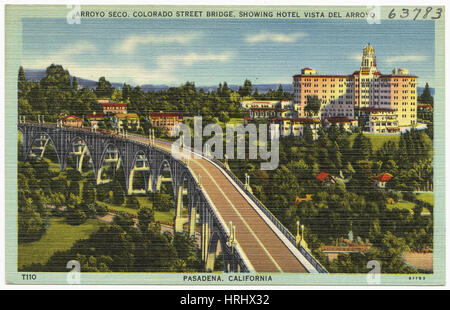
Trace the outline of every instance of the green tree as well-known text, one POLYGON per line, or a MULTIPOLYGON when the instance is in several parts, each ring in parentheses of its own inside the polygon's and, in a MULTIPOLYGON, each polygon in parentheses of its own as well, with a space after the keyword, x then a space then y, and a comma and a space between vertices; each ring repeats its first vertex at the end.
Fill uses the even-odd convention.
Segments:
POLYGON ((319 98, 316 96, 308 96, 307 99, 307 103, 305 108, 305 112, 309 115, 312 116, 317 115, 320 110, 321 106, 321 102, 319 98))
POLYGON ((83 202, 87 203, 88 204, 94 203, 96 199, 96 194, 94 185, 92 181, 87 181, 83 183, 82 198, 83 202))
POLYGON ((246 79, 244 82, 243 86, 238 88, 238 92, 241 97, 246 97, 251 96, 252 92, 252 84, 250 80, 246 79))
POLYGON ((72 87, 74 91, 77 91, 78 89, 78 85, 79 87, 78 83, 78 79, 74 76, 72 78, 72 87))
POLYGON ((134 209, 139 209, 140 205, 138 200, 133 196, 127 196, 126 201, 126 207, 134 209))
POLYGON ((46 70, 46 74, 44 78, 40 82, 41 85, 46 92, 50 92, 54 87, 58 91, 70 91, 72 87, 69 72, 60 65, 51 64, 46 70))
POLYGON ((95 91, 97 98, 111 98, 111 96, 113 93, 114 89, 111 83, 104 78, 106 77, 100 77, 96 87, 95 91))
POLYGON ((221 111, 219 115, 219 121, 224 123, 228 123, 230 119, 230 118, 227 112, 223 111, 221 111))
POLYGON ((45 230, 45 222, 41 215, 37 210, 31 199, 27 196, 25 192, 19 189, 18 196, 18 239, 19 243, 35 241, 35 240, 39 239, 45 230))
POLYGON ((367 137, 361 132, 355 137, 352 148, 353 157, 353 161, 355 162, 359 160, 368 160, 372 153, 372 147, 370 139, 367 137))
POLYGON ((428 83, 426 83, 423 93, 418 97, 418 102, 422 104, 429 104, 433 106, 434 104, 434 99, 432 95, 431 94, 430 88, 428 83))
POLYGON ((146 207, 141 207, 138 212, 138 219, 139 227, 143 233, 148 232, 150 223, 154 222, 154 212, 152 208, 146 207))
POLYGON ((124 203, 125 199, 125 194, 122 187, 120 183, 116 181, 114 185, 113 183, 114 190, 113 191, 112 202, 117 205, 121 205, 124 203))
POLYGON ((26 91, 26 85, 27 87, 25 72, 22 66, 20 66, 18 74, 18 94, 19 98, 21 98, 25 95, 26 91))
POLYGON ((309 144, 313 143, 314 139, 312 130, 310 124, 306 124, 305 126, 304 124, 304 129, 303 136, 306 142, 309 144))

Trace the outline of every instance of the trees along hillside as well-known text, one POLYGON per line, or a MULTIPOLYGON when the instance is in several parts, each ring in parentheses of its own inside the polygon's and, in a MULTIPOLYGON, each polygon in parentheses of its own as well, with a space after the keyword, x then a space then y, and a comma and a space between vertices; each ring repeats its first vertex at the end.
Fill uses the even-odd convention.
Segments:
POLYGON ((419 251, 433 247, 433 219, 428 216, 420 216, 421 208, 417 207, 413 212, 396 208, 387 208, 386 200, 396 192, 401 197, 412 191, 432 188, 432 141, 425 131, 414 130, 401 134, 399 142, 388 141, 379 149, 374 152, 369 138, 362 133, 358 133, 352 144, 349 133, 339 126, 331 126, 326 130, 320 130, 318 139, 314 141, 306 135, 302 137, 281 137, 280 142, 280 166, 274 171, 265 171, 266 176, 262 177, 255 173, 259 169, 260 160, 250 160, 246 162, 229 161, 232 170, 243 181, 245 172, 250 175, 250 183, 254 193, 289 230, 295 234, 297 219, 305 226, 305 238, 314 255, 319 258, 331 272, 366 272, 367 256, 378 260, 387 268, 381 272, 414 272, 402 263, 401 254, 404 250, 419 251), (372 245, 372 250, 364 256, 360 255, 342 256, 331 264, 318 250, 321 245, 334 245, 337 238, 346 237, 350 231, 364 242, 368 240, 372 245), (380 190, 375 187, 375 176, 386 172, 392 174, 393 178, 388 184, 387 190, 380 190), (329 173, 334 178, 333 182, 316 180, 316 176, 321 171, 329 173), (304 198, 309 194, 313 199, 295 204, 296 197, 304 198), (394 251, 396 245, 401 245, 401 251, 394 251))
POLYGON ((207 121, 218 117, 223 123, 232 118, 244 118, 249 112, 240 107, 239 102, 243 99, 270 100, 291 99, 293 95, 284 91, 281 85, 275 90, 270 90, 265 93, 254 93, 255 89, 247 78, 237 91, 233 91, 226 82, 220 83, 216 91, 206 91, 202 89, 197 89, 193 82, 187 82, 177 87, 170 87, 164 90, 144 92, 140 86, 131 86, 124 83, 121 89, 117 89, 104 77, 100 77, 94 89, 81 88, 76 77, 71 77, 69 72, 60 65, 53 64, 47 68, 44 78, 40 81, 27 81, 23 67, 19 68, 18 78, 19 94, 19 114, 24 115, 40 115, 44 114, 47 120, 54 122, 60 114, 71 114, 81 117, 94 111, 101 112, 101 107, 98 103, 98 99, 110 99, 114 101, 122 101, 128 103, 128 112, 137 114, 142 118, 148 118, 148 111, 166 111, 179 112, 186 116, 202 115, 207 121))

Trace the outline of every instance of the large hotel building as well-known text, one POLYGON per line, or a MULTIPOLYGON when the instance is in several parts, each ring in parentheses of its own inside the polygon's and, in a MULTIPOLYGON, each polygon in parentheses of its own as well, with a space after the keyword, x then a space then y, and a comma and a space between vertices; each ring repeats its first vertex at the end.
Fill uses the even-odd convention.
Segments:
POLYGON ((322 75, 310 68, 304 68, 299 75, 293 76, 294 96, 294 107, 300 117, 306 117, 310 116, 307 109, 308 97, 316 96, 322 102, 318 115, 322 120, 339 117, 350 119, 361 118, 365 120, 365 130, 374 133, 380 133, 397 131, 402 127, 410 127, 415 125, 417 120, 417 76, 409 74, 408 70, 396 69, 389 75, 382 74, 377 70, 375 52, 370 44, 363 49, 362 60, 360 70, 348 75, 322 75))

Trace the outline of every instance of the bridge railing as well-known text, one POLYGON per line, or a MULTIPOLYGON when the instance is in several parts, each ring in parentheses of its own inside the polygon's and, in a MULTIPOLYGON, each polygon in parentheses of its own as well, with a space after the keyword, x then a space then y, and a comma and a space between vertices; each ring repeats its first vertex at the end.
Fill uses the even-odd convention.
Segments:
POLYGON ((233 174, 229 169, 227 169, 223 163, 213 158, 212 161, 223 169, 236 183, 247 195, 281 232, 301 253, 316 270, 320 273, 327 273, 327 271, 313 256, 310 252, 300 245, 297 246, 296 239, 288 229, 263 205, 245 186, 240 179, 233 174))
MULTIPOLYGON (((241 255, 238 255, 239 259, 238 263, 241 267, 241 272, 247 272, 249 271, 247 266, 241 255)), ((182 160, 175 158, 174 158, 178 163, 182 165, 187 169, 189 169, 188 164, 182 160)), ((218 219, 218 223, 220 223, 224 231, 228 231, 228 227, 222 220, 218 219)), ((140 138, 146 138, 145 136, 137 134, 128 134, 128 136, 140 138)), ((171 142, 163 140, 158 140, 158 142, 171 146, 172 144, 171 142)), ((172 156, 172 154, 166 150, 159 148, 157 149, 160 151, 168 155, 168 156, 172 156)), ((148 146, 150 145, 144 142, 133 140, 135 142, 144 146, 148 146)), ((206 196, 202 190, 200 193, 205 201, 209 201, 209 200, 206 196)), ((193 179, 196 185, 200 188, 201 188, 201 186, 197 179, 194 177, 193 179)), ((198 153, 193 150, 190 150, 190 152, 198 154, 198 153)))
MULTIPOLYGON (((225 166, 222 162, 216 159, 206 158, 216 164, 232 178, 235 182, 247 195, 255 204, 269 219, 281 232, 300 252, 311 265, 320 273, 328 273, 327 271, 309 251, 296 242, 296 238, 292 234, 264 205, 264 204, 257 199, 251 192, 247 190, 245 186, 240 179, 236 176, 228 169, 225 166)), ((197 154, 203 157, 203 155, 192 149, 190 152, 197 154)), ((165 141, 161 141, 167 144, 171 144, 172 143, 165 141)))
MULTIPOLYGON (((216 159, 206 158, 217 165, 230 176, 233 180, 247 195, 255 204, 269 219, 281 232, 300 252, 311 265, 320 273, 328 273, 327 271, 320 263, 317 259, 315 259, 311 253, 299 244, 296 243, 296 239, 284 225, 265 207, 263 203, 258 200, 251 192, 247 190, 245 186, 238 177, 235 176, 230 170, 226 168, 224 164, 216 159)), ((200 156, 205 158, 202 154, 191 148, 189 151, 200 156)), ((171 144, 170 142, 164 141, 160 141, 167 144, 171 144)))
MULTIPOLYGON (((247 190, 244 184, 228 169, 227 169, 223 163, 215 159, 206 158, 220 167, 246 194, 255 204, 269 219, 280 231, 300 252, 311 265, 320 273, 327 273, 326 269, 314 258, 310 252, 300 245, 297 246, 296 239, 289 231, 251 192, 247 190)), ((110 132, 105 132, 101 131, 96 133, 110 136, 121 139, 127 139, 121 135, 110 132)), ((65 130, 82 131, 91 131, 81 128, 67 128, 66 126, 65 130)), ((171 153, 165 150, 159 148, 157 149, 171 157, 171 153)), ((145 146, 149 146, 148 144, 140 141, 132 140, 134 142, 145 146)), ((133 136, 141 138, 145 138, 145 136, 133 134, 128 134, 128 136, 133 136)), ((56 127, 49 124, 33 124, 48 127, 56 127)), ((175 159, 181 164, 188 167, 186 163, 181 160, 175 159)), ((190 152, 200 155, 201 157, 205 157, 192 149, 190 152)), ((170 142, 162 140, 158 140, 158 142, 162 142, 167 144, 171 144, 170 142)), ((196 179, 195 182, 199 185, 196 179)), ((31 123, 27 122, 25 123, 29 124, 31 123)))

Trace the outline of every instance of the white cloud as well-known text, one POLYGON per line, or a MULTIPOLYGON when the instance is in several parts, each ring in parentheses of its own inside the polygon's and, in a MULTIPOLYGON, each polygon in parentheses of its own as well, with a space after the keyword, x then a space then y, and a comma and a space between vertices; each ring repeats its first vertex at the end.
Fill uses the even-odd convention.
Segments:
POLYGON ((178 83, 181 78, 173 73, 179 67, 191 66, 198 63, 224 62, 230 60, 235 54, 231 52, 215 53, 193 53, 173 55, 164 55, 157 57, 155 68, 149 68, 139 63, 133 62, 109 63, 105 61, 92 63, 86 54, 98 51, 95 46, 87 42, 78 42, 69 48, 61 50, 49 55, 45 56, 26 55, 23 60, 22 64, 25 69, 44 69, 53 63, 61 65, 70 72, 71 75, 88 79, 95 80, 102 76, 113 82, 123 82, 140 85, 150 83, 154 84, 171 83, 178 83), (76 55, 83 55, 82 59, 88 59, 83 61, 77 59, 76 55))
POLYGON ((30 54, 25 55, 22 64, 25 68, 32 69, 42 69, 53 63, 56 64, 63 64, 68 62, 72 60, 74 56, 81 55, 85 55, 97 51, 97 47, 91 43, 86 41, 80 41, 75 43, 69 47, 58 50, 49 55, 45 56, 35 55, 36 54, 28 55, 30 54))
POLYGON ((269 42, 278 43, 293 43, 297 41, 298 39, 303 38, 308 36, 308 34, 303 32, 284 33, 280 33, 270 32, 263 31, 258 34, 251 34, 246 36, 245 41, 249 43, 269 42))
POLYGON ((82 77, 94 80, 98 80, 100 76, 104 76, 108 80, 114 82, 125 82, 131 84, 140 85, 150 83, 155 83, 157 84, 174 82, 175 78, 172 73, 166 70, 161 70, 159 69, 153 70, 145 68, 143 65, 135 63, 123 63, 119 64, 101 63, 91 66, 86 66, 72 63, 67 65, 67 68, 71 74, 82 77))
POLYGON ((387 58, 386 61, 387 63, 391 63, 402 62, 402 63, 409 62, 423 62, 427 60, 428 58, 428 56, 422 55, 403 55, 399 56, 392 56, 387 58))
POLYGON ((140 45, 155 44, 187 44, 201 37, 201 33, 186 33, 182 34, 158 35, 133 35, 122 41, 116 45, 115 52, 119 53, 123 53, 130 54, 134 52, 136 48, 140 45))
POLYGON ((207 62, 222 62, 229 61, 235 54, 231 52, 217 53, 208 53, 204 54, 191 52, 192 53, 180 55, 165 55, 158 57, 158 62, 161 66, 166 68, 171 67, 178 65, 184 65, 188 66, 192 65, 196 63, 207 62))
POLYGON ((360 53, 355 53, 351 55, 350 54, 349 59, 356 61, 361 62, 362 56, 362 54, 360 53))

